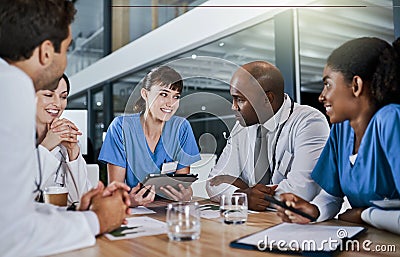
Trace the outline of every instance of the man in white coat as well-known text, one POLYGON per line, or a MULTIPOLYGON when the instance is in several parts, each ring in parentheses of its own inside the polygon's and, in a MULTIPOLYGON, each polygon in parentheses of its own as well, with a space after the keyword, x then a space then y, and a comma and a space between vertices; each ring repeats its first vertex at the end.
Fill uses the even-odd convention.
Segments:
POLYGON ((217 201, 222 194, 231 194, 237 191, 244 192, 248 195, 249 208, 255 210, 264 210, 269 206, 269 202, 264 199, 265 194, 276 195, 286 192, 293 192, 305 199, 311 200, 320 191, 320 187, 311 179, 310 174, 319 157, 329 134, 329 126, 326 119, 322 113, 311 107, 295 103, 289 96, 284 93, 284 80, 278 68, 268 62, 256 61, 244 65, 235 72, 230 83, 230 93, 233 98, 232 108, 238 121, 231 132, 226 145, 217 163, 210 173, 206 186, 207 192, 212 200, 217 201), (257 136, 262 146, 256 147, 257 136), (257 169, 262 171, 261 175, 257 175, 257 169))
POLYGON ((126 187, 119 184, 112 184, 106 190, 101 183, 82 197, 78 211, 68 211, 64 208, 33 202, 35 176, 40 167, 35 149, 35 90, 55 88, 66 66, 66 53, 72 39, 70 25, 76 11, 71 1, 57 0, 38 0, 34 1, 18 0, 2 0, 0 7, 0 119, 2 123, 0 127, 0 161, 1 165, 0 194, 0 248, 1 256, 43 256, 89 246, 95 244, 95 236, 119 227, 125 218, 130 203, 126 187))

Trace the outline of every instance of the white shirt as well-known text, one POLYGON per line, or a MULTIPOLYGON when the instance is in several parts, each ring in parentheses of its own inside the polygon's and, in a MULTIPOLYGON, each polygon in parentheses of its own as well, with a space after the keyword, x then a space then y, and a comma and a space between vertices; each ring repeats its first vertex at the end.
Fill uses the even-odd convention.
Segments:
POLYGON ((35 203, 33 199, 35 188, 33 182, 38 168, 35 147, 35 94, 33 85, 31 80, 26 74, 16 67, 8 65, 4 60, 0 58, 0 83, 1 87, 0 100, 0 119, 3 123, 0 127, 0 162, 1 166, 0 193, 0 204, 1 208, 0 217, 0 234, 1 256, 39 256, 53 254, 89 246, 95 244, 95 234, 99 232, 97 215, 91 211, 85 212, 68 212, 63 208, 59 208, 51 205, 35 203), (92 228, 89 223, 97 224, 97 228, 92 228))
POLYGON ((353 154, 355 155, 350 155, 349 158, 350 163, 353 165, 354 165, 357 158, 358 154, 353 154))
MULTIPOLYGON (((81 154, 79 154, 77 160, 70 161, 67 150, 62 144, 56 147, 51 151, 39 144, 38 150, 39 149, 42 172, 42 183, 41 188, 43 191, 46 187, 61 184, 68 188, 68 203, 79 201, 82 195, 88 191, 92 186, 88 179, 86 162, 81 154)), ((36 178, 37 182, 40 179, 36 178)))
MULTIPOLYGON (((269 131, 267 134, 269 159, 270 165, 275 152, 276 162, 272 178, 272 184, 279 184, 276 192, 276 196, 285 192, 290 192, 298 195, 304 199, 309 200, 313 199, 319 193, 320 188, 310 177, 311 172, 316 163, 329 135, 329 126, 323 114, 317 110, 309 106, 301 105, 294 103, 293 113, 289 117, 292 101, 286 94, 285 99, 283 104, 279 111, 270 120, 263 124, 269 131), (276 146, 276 150, 274 152, 278 130, 284 124, 276 146)), ((210 173, 209 178, 219 175, 229 175, 240 178, 251 187, 255 185, 254 170, 254 149, 256 137, 256 132, 258 124, 247 127, 243 127, 237 123, 231 131, 231 135, 217 163, 210 173)), ((231 194, 239 188, 232 185, 223 183, 217 186, 211 186, 207 181, 206 188, 211 199, 215 201, 219 201, 219 196, 224 193, 231 194)))

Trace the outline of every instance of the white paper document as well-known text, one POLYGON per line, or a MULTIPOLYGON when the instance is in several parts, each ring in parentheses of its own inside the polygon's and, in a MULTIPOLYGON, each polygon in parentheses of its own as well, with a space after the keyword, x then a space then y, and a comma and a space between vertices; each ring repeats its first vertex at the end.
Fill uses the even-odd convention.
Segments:
POLYGON ((128 224, 124 225, 110 233, 104 235, 110 240, 117 240, 134 238, 144 236, 156 235, 161 234, 167 234, 167 227, 166 223, 155 219, 144 216, 139 217, 133 217, 127 218, 128 224))
POLYGON ((365 229, 364 227, 340 226, 331 226, 315 224, 306 224, 306 225, 287 223, 283 223, 272 227, 237 240, 236 243, 256 246, 265 250, 277 249, 287 251, 287 250, 296 251, 333 251, 340 248, 344 239, 352 238, 365 229))
POLYGON ((208 219, 212 219, 219 218, 220 216, 220 212, 219 205, 211 204, 205 204, 199 206, 200 212, 200 217, 203 218, 208 219))
POLYGON ((143 206, 137 206, 139 207, 130 208, 131 214, 134 215, 148 214, 152 214, 156 213, 156 212, 143 206))

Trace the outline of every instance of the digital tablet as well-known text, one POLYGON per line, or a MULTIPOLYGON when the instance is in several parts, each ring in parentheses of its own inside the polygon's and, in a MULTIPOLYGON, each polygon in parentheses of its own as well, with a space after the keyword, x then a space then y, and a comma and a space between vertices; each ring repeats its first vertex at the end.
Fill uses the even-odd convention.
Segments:
POLYGON ((400 208, 400 199, 385 199, 383 200, 371 200, 370 202, 375 206, 381 209, 390 210, 399 210, 400 208))
POLYGON ((154 185, 156 189, 156 194, 163 197, 168 198, 164 194, 160 189, 160 187, 164 187, 168 185, 172 186, 174 188, 179 191, 180 191, 178 185, 181 184, 186 188, 192 184, 192 183, 198 179, 198 177, 197 179, 198 174, 177 174, 171 173, 173 174, 148 174, 142 183, 145 186, 150 185, 154 185))
POLYGON ((265 194, 264 199, 265 197, 265 200, 270 202, 271 203, 272 203, 297 214, 303 217, 308 219, 313 222, 316 221, 316 218, 313 217, 308 214, 303 212, 300 210, 296 209, 291 206, 287 206, 284 202, 277 200, 272 196, 265 194))

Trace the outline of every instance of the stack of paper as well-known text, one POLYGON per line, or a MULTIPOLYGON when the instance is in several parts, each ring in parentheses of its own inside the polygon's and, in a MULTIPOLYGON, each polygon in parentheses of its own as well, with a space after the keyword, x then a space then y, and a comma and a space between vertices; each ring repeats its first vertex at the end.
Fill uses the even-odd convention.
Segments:
POLYGON ((167 228, 166 223, 155 219, 144 216, 139 217, 133 217, 127 218, 128 224, 124 225, 110 233, 105 234, 106 237, 111 240, 116 240, 134 238, 142 236, 146 236, 162 234, 167 234, 167 228))

